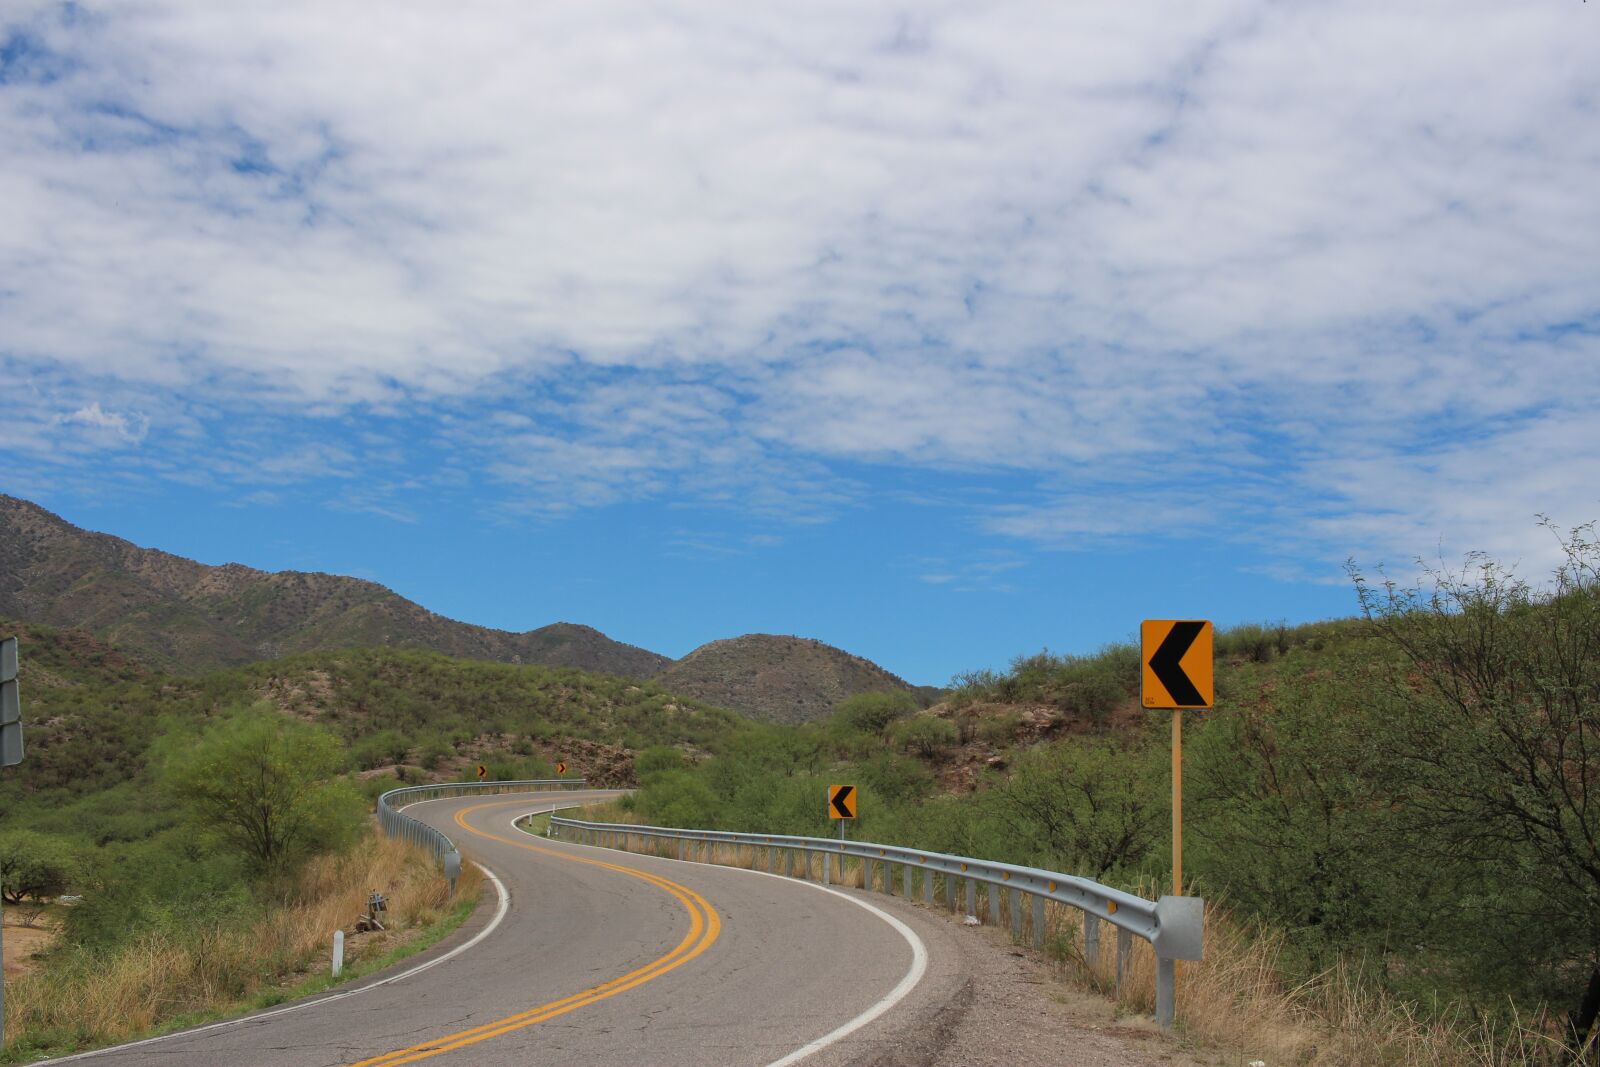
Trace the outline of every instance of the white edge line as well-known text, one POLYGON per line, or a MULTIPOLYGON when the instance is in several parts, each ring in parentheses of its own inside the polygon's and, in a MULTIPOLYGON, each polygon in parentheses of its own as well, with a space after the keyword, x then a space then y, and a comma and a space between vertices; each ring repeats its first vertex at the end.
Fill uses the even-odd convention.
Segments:
MULTIPOLYGON (((913 958, 910 968, 895 987, 865 1011, 838 1027, 785 1056, 766 1065, 766 1067, 789 1067, 832 1045, 876 1020, 906 998, 925 976, 928 964, 928 953, 925 945, 917 934, 902 921, 871 903, 826 885, 753 869, 665 857, 650 857, 672 863, 688 863, 784 880, 788 884, 806 886, 835 896, 861 907, 884 921, 899 933, 911 948, 913 958)), ((512 828, 537 839, 534 835, 515 826, 516 820, 542 812, 528 812, 513 819, 512 828)), ((623 850, 604 848, 609 852, 619 852, 623 850)))
MULTIPOLYGON (((495 887, 498 899, 497 911, 487 926, 462 945, 410 969, 369 984, 262 1012, 126 1043, 41 1061, 34 1061, 36 1067, 77 1061, 241 1025, 252 1024, 295 1011, 324 1005, 385 986, 428 970, 474 948, 494 932, 508 914, 510 902, 509 893, 504 884, 492 870, 473 859, 473 862, 495 887)), ((559 807, 544 810, 565 810, 559 807)), ((543 810, 527 814, 542 814, 543 810)), ((461 799, 453 797, 437 799, 461 799)), ((417 804, 434 802, 422 801, 417 804)))

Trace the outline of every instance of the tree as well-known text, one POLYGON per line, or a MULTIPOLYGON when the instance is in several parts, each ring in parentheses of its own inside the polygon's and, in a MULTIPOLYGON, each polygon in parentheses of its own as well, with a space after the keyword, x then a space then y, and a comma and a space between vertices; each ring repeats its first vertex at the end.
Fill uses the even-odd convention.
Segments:
POLYGON ((1112 741, 1072 739, 1027 751, 1017 760, 1007 783, 994 790, 987 802, 1005 831, 1004 838, 1026 862, 1084 873, 1097 880, 1138 867, 1164 838, 1168 809, 1163 788, 1166 782, 1156 748, 1134 749, 1112 741))
POLYGON ((275 873, 305 854, 336 847, 346 841, 359 823, 361 800, 349 784, 330 780, 345 767, 340 741, 324 729, 291 718, 264 704, 228 715, 191 744, 170 744, 162 773, 162 784, 196 822, 239 850, 259 873, 275 873))
POLYGON ((28 896, 39 902, 48 897, 58 895, 71 886, 82 874, 82 866, 76 849, 56 836, 30 831, 14 831, 0 835, 0 896, 6 903, 19 904, 28 896))
POLYGON ((840 702, 835 708, 833 720, 836 726, 844 730, 880 735, 895 721, 914 714, 919 708, 912 694, 900 691, 869 691, 854 695, 840 702))
POLYGON ((1425 588, 1404 588, 1387 579, 1376 588, 1352 569, 1364 612, 1382 636, 1403 654, 1405 670, 1394 679, 1402 714, 1393 715, 1376 756, 1392 780, 1405 784, 1394 815, 1414 847, 1444 868, 1469 868, 1494 906, 1497 921, 1519 922, 1536 932, 1536 958, 1503 960, 1504 966, 1583 986, 1569 1017, 1569 1035, 1576 1046, 1585 1039, 1600 1011, 1600 548, 1591 525, 1564 534, 1552 526, 1565 555, 1548 587, 1536 589, 1484 555, 1473 556, 1464 573, 1426 569, 1425 588))

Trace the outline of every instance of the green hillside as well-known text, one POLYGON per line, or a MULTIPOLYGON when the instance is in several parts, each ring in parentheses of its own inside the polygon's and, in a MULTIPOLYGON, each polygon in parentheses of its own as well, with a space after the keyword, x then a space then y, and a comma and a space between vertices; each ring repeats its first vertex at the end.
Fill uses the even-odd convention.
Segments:
POLYGON ((300 719, 326 725, 346 743, 353 770, 417 780, 455 776, 472 763, 490 761, 499 777, 516 770, 544 770, 558 758, 570 763, 570 774, 589 774, 611 784, 632 784, 631 751, 651 745, 680 745, 691 751, 739 729, 744 721, 735 714, 667 694, 652 684, 572 669, 465 661, 423 651, 386 649, 306 653, 198 676, 177 676, 147 667, 81 631, 0 621, 0 633, 15 633, 21 640, 27 759, 0 779, 0 825, 32 800, 88 796, 141 778, 150 742, 168 729, 197 726, 231 709, 263 701, 300 719))

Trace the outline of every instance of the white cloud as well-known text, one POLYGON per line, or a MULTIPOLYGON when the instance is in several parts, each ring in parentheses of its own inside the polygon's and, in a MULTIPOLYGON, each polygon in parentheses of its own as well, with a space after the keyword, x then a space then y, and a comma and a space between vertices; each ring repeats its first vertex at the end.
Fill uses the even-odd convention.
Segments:
POLYGON ((96 437, 128 444, 136 444, 143 440, 149 428, 149 420, 142 416, 105 410, 97 400, 68 414, 58 415, 53 421, 55 425, 85 427, 96 437))
MULTIPOLYGON (((0 360, 68 389, 138 396, 149 421, 84 401, 64 420, 32 412, 25 441, 43 450, 68 429, 202 458, 230 422, 392 416, 441 420, 440 436, 505 485, 508 507, 550 513, 653 494, 821 519, 862 496, 832 465, 857 462, 1035 475, 1037 492, 981 512, 992 531, 1065 545, 1140 531, 1164 515, 1338 555, 1432 545, 1441 533, 1515 553, 1532 544, 1531 512, 1592 516, 1600 378, 1600 207, 1589 179, 1600 170, 1600 70, 1582 7, 1456 3, 1277 5, 1218 1, 1174 8, 1019 3, 627 4, 602 8, 485 3, 435 12, 305 0, 218 8, 154 0, 140 5, 13 5, 7 34, 26 44, 0 89, 0 360), (487 401, 499 418, 460 414, 487 401)), ((183 476, 276 482, 401 465, 402 451, 307 445, 300 430, 283 450, 213 460, 183 476)))

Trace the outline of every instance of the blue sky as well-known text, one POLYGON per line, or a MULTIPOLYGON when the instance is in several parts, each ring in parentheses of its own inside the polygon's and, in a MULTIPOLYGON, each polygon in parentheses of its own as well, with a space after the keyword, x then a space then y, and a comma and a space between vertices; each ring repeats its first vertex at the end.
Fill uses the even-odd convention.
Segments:
POLYGON ((672 655, 744 631, 806 634, 851 649, 923 684, 1041 648, 1086 652, 1155 616, 1299 622, 1353 611, 1343 560, 1408 573, 1412 561, 1485 550, 1535 576, 1554 564, 1556 545, 1535 516, 1570 525, 1600 518, 1600 196, 1600 10, 1578 3, 1196 3, 1176 10, 1089 3, 411 5, 382 12, 366 4, 21 3, 0 10, 0 368, 8 387, 0 486, 82 524, 205 561, 360 574, 461 620, 519 630, 570 619, 672 655))

